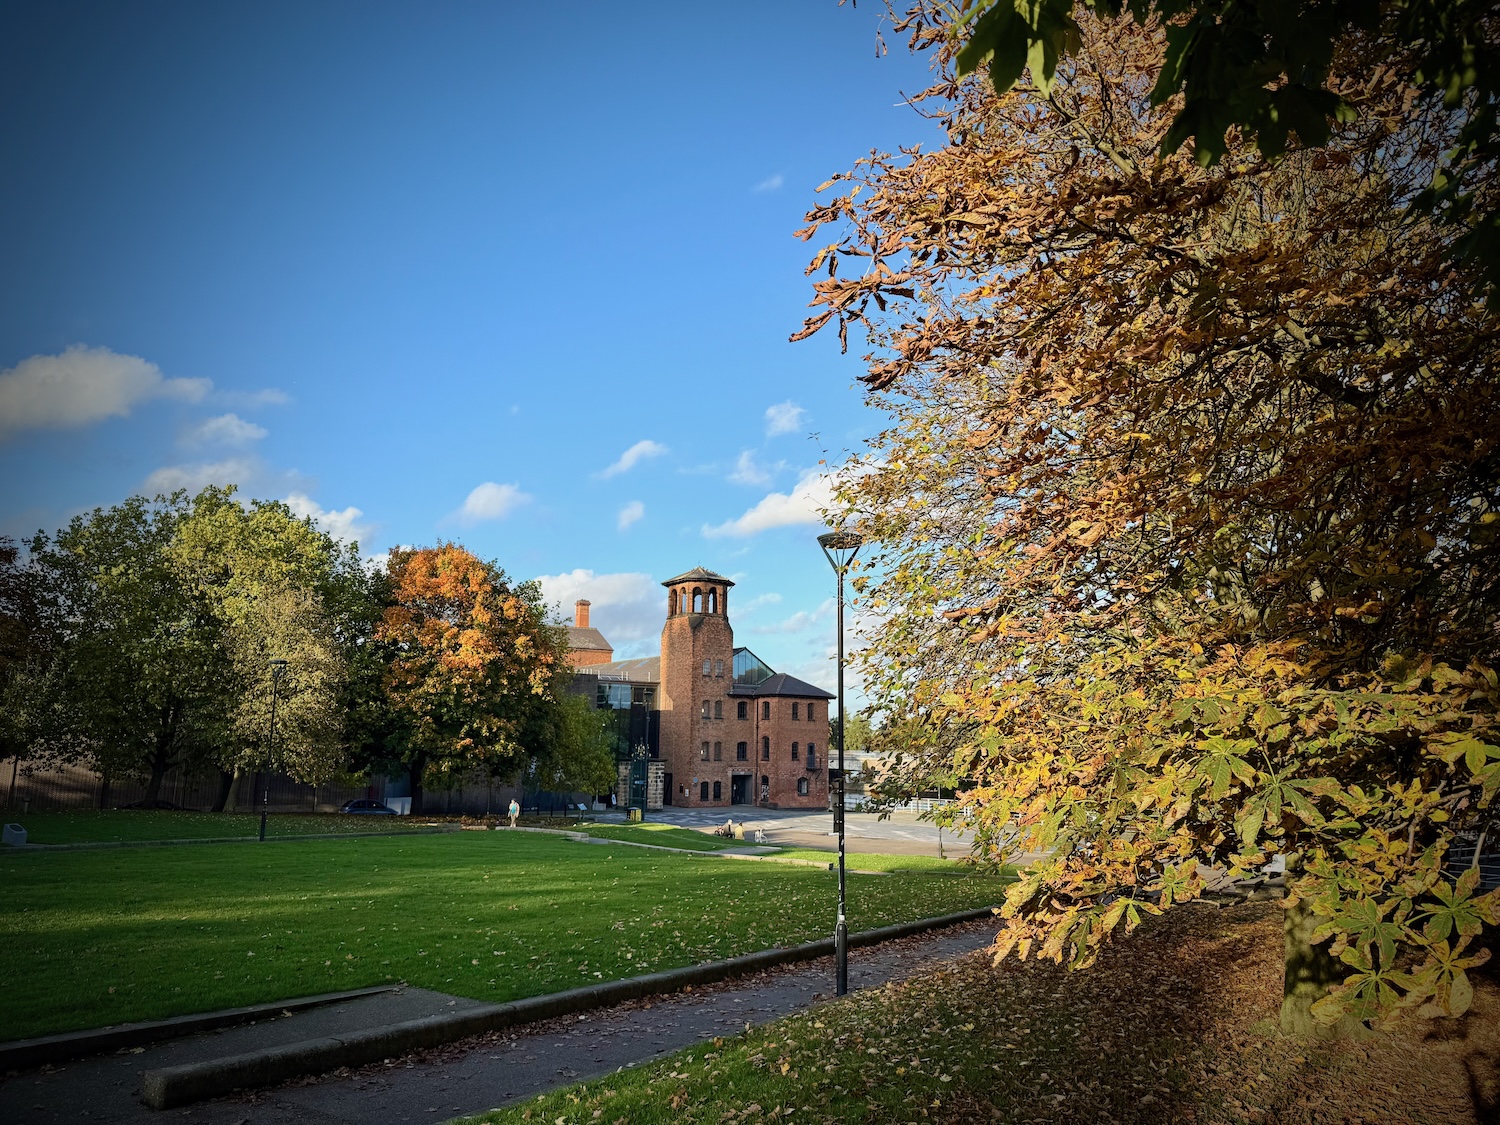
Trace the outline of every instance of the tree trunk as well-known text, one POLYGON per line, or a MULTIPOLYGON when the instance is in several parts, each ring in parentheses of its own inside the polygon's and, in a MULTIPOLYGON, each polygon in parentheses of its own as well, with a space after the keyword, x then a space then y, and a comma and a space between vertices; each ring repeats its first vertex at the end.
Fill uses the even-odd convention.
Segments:
POLYGON ((156 802, 159 798, 165 774, 171 765, 170 754, 159 743, 158 748, 150 762, 150 773, 144 798, 145 807, 154 808, 156 802))
POLYGON ((243 771, 241 766, 237 764, 232 771, 232 778, 226 798, 224 809, 225 813, 233 813, 237 811, 239 784, 243 776, 243 771))
POLYGON ((219 790, 211 811, 218 813, 233 811, 231 804, 234 798, 234 792, 239 775, 238 766, 231 770, 226 770, 219 767, 219 790))
POLYGON ((423 807, 424 793, 422 783, 423 775, 425 771, 425 754, 418 754, 411 759, 408 767, 411 801, 410 811, 411 815, 419 815, 423 813, 423 807))
MULTIPOLYGON (((1328 942, 1313 944, 1311 938, 1320 921, 1306 900, 1301 899, 1284 909, 1284 996, 1279 1015, 1280 1030, 1286 1035, 1322 1039, 1359 1038, 1368 1032, 1363 1023, 1348 1017, 1332 1025, 1320 1023, 1312 1017, 1311 1007, 1347 976, 1347 967, 1328 954, 1328 942)), ((1296 864, 1294 857, 1288 856, 1286 878, 1291 889, 1296 864)))

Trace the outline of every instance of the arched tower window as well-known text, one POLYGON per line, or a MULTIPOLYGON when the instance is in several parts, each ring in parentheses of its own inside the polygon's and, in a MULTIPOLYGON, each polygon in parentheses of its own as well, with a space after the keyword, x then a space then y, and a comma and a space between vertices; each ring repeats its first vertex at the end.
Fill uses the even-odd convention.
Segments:
POLYGON ((674 589, 669 594, 669 616, 675 616, 678 612, 678 592, 674 589))
POLYGON ((717 590, 711 588, 708 593, 708 613, 718 613, 718 594, 717 590))
POLYGON ((703 613, 703 595, 700 589, 694 588, 692 594, 692 613, 703 613))

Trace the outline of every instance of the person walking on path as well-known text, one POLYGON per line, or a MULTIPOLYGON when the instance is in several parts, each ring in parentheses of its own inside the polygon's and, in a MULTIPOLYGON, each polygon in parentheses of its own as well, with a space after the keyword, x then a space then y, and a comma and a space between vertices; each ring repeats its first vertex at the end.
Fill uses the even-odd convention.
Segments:
POLYGON ((520 808, 516 800, 513 797, 508 807, 509 825, 513 830, 517 825, 517 820, 520 813, 520 808))

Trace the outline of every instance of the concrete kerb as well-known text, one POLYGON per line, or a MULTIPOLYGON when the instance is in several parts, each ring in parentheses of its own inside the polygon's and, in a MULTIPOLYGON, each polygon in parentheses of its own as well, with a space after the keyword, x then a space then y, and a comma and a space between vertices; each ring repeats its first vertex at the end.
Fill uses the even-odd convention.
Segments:
MULTIPOLYGON (((244 1088, 272 1085, 308 1074, 370 1063, 496 1030, 681 990, 687 986, 707 984, 787 964, 832 955, 835 946, 831 938, 807 943, 495 1005, 374 1028, 338 1038, 323 1038, 191 1064, 149 1070, 144 1076, 144 1102, 153 1109, 169 1109, 244 1088)), ((989 917, 995 908, 985 907, 849 935, 849 946, 861 947, 989 917)))
POLYGON ((152 1044, 188 1035, 251 1022, 265 1018, 392 991, 398 986, 385 985, 349 990, 154 1021, 146 1021, 54 1035, 0 1044, 0 1073, 55 1064, 83 1056, 100 1054, 152 1044))

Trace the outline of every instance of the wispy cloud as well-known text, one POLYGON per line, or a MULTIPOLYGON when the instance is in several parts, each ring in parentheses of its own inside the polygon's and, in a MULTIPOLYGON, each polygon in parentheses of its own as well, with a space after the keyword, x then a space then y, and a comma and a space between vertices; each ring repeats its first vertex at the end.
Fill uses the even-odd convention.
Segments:
POLYGON ((450 516, 466 526, 503 518, 531 499, 530 495, 523 492, 517 484, 507 483, 483 482, 470 492, 461 508, 450 516))
POLYGON ((765 412, 766 434, 770 436, 796 432, 804 428, 808 412, 790 400, 767 408, 765 412))
POLYGON ((233 484, 245 488, 263 475, 263 465, 257 458, 241 457, 212 462, 205 462, 165 466, 154 471, 145 480, 142 490, 146 495, 169 494, 180 489, 195 493, 210 485, 225 486, 233 484))
POLYGON ((200 402, 213 387, 207 378, 165 378, 157 366, 139 357, 115 353, 109 349, 74 345, 57 355, 33 355, 13 367, 0 372, 0 439, 22 429, 79 427, 114 416, 127 416, 135 405, 154 399, 172 399, 189 402, 200 402))
POLYGON ((825 522, 825 512, 834 508, 835 474, 815 469, 804 473, 790 493, 772 492, 739 517, 716 526, 703 526, 702 533, 708 537, 747 537, 773 528, 825 522))
POLYGON ((618 459, 599 474, 603 478, 607 479, 628 471, 644 460, 660 456, 668 453, 668 447, 652 440, 646 439, 636 443, 624 452, 618 459))
POLYGON ((624 531, 642 518, 645 513, 645 506, 640 500, 634 500, 625 505, 618 514, 617 523, 618 530, 624 531))
POLYGON ((354 543, 368 543, 374 532, 374 527, 361 521, 363 510, 352 506, 339 510, 325 509, 303 492, 294 492, 285 497, 284 501, 297 517, 310 517, 320 529, 340 541, 354 543))
POLYGON ((251 409, 288 404, 292 400, 287 393, 277 388, 265 388, 254 391, 220 390, 213 395, 214 401, 245 409, 251 409))
POLYGON ((268 432, 265 428, 245 420, 232 412, 204 420, 183 436, 183 444, 190 446, 219 445, 245 445, 266 437, 268 432))
POLYGON ((749 627, 749 632, 762 635, 785 634, 799 634, 827 620, 835 609, 835 600, 829 597, 812 612, 798 611, 778 622, 749 627))
POLYGON ((741 452, 735 466, 728 479, 735 483, 749 485, 763 485, 771 482, 771 474, 756 462, 754 452, 748 449, 741 452))
POLYGON ((779 190, 784 184, 784 178, 782 174, 776 173, 766 178, 755 185, 751 190, 757 193, 773 192, 779 190))

